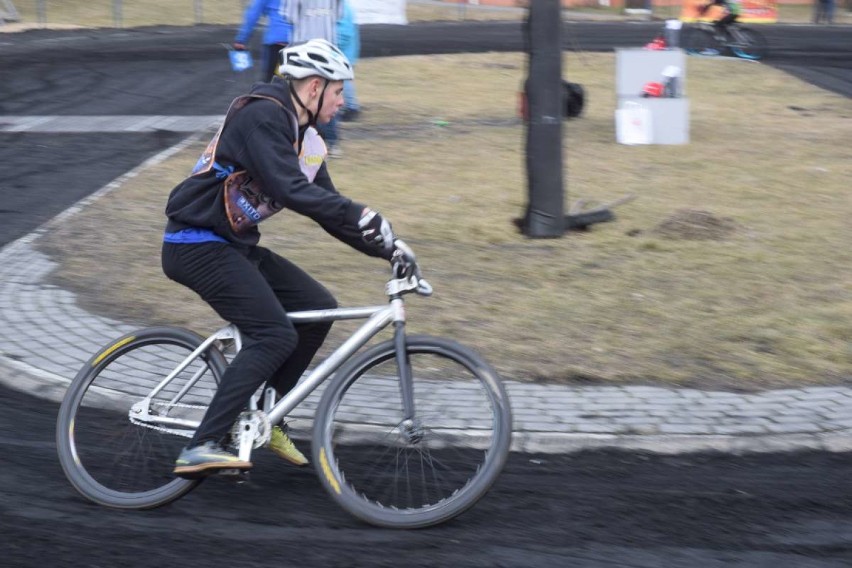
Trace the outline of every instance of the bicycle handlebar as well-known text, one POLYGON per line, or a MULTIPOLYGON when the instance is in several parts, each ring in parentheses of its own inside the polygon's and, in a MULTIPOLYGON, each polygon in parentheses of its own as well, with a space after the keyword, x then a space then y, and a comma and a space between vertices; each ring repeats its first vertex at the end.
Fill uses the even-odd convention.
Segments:
POLYGON ((430 296, 433 292, 432 286, 423 278, 413 250, 401 239, 394 239, 395 252, 390 261, 394 278, 389 284, 388 293, 403 293, 412 291, 424 296, 430 296))

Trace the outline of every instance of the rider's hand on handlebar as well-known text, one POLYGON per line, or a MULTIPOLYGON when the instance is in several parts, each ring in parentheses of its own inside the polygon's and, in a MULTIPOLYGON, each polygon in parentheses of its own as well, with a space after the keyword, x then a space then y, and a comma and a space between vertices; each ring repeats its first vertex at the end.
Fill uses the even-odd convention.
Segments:
POLYGON ((399 239, 395 239, 393 243, 394 249, 391 259, 392 269, 394 278, 400 279, 413 280, 416 286, 415 290, 419 295, 430 296, 433 290, 427 281, 423 279, 421 271, 416 259, 413 251, 406 243, 399 239))
POLYGON ((385 252, 390 252, 393 248, 394 235, 390 223, 377 212, 367 208, 364 211, 358 223, 358 227, 361 231, 362 239, 367 243, 378 247, 385 252))
POLYGON ((416 263, 412 255, 407 254, 405 250, 399 247, 395 248, 391 258, 392 270, 395 278, 408 278, 416 273, 417 269, 416 263))

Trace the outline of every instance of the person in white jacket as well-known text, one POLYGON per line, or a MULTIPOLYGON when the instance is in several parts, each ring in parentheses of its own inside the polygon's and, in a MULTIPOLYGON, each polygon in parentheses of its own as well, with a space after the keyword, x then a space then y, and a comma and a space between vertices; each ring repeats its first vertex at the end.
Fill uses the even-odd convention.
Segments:
MULTIPOLYGON (((323 39, 338 47, 337 22, 344 17, 344 5, 342 0, 291 0, 282 4, 281 10, 286 11, 285 18, 293 24, 292 43, 296 44, 313 39, 323 39)), ((328 148, 328 156, 333 158, 342 156, 339 141, 338 122, 336 118, 325 125, 319 125, 318 129, 328 148)))

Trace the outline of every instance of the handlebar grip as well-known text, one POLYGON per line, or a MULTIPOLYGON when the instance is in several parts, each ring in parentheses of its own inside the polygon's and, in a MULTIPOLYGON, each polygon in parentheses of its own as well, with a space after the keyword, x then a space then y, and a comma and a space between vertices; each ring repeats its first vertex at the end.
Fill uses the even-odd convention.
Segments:
MULTIPOLYGON (((432 287, 426 280, 422 278, 420 270, 416 261, 416 257, 412 249, 403 241, 397 238, 393 243, 396 250, 400 252, 408 265, 405 277, 413 279, 417 284, 415 291, 418 295, 429 296, 434 292, 432 287)), ((396 277, 400 277, 404 274, 397 274, 396 277)))
POLYGON ((431 296, 433 292, 432 286, 423 278, 418 279, 417 294, 424 296, 431 296))
POLYGON ((416 262, 416 258, 413 251, 402 239, 396 238, 393 243, 396 249, 402 251, 406 258, 413 262, 416 262))

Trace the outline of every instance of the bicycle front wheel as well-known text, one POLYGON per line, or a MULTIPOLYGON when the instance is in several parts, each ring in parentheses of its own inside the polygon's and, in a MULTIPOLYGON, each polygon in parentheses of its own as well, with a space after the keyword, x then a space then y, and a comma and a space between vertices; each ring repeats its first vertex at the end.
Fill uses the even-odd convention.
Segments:
POLYGON ((768 55, 768 43, 764 36, 755 30, 745 27, 741 27, 733 33, 734 40, 731 44, 731 48, 734 54, 743 59, 755 60, 762 60, 768 55))
POLYGON ((683 41, 683 45, 686 52, 691 55, 710 56, 719 56, 722 51, 722 47, 712 31, 702 28, 689 28, 684 32, 683 41))
POLYGON ((410 420, 404 420, 394 344, 391 340, 378 345, 354 359, 338 372, 321 399, 315 418, 313 438, 313 457, 323 484, 335 501, 355 516, 374 525, 392 528, 419 528, 437 524, 455 517, 476 503, 495 482, 506 460, 511 445, 511 413, 507 394, 495 371, 473 351, 452 341, 424 336, 409 336, 407 340, 406 355, 411 370, 415 414, 410 420))
POLYGON ((193 332, 181 328, 160 327, 147 329, 121 337, 92 357, 73 380, 60 407, 56 428, 56 437, 59 460, 65 475, 78 492, 91 501, 110 507, 125 509, 150 509, 169 503, 193 489, 199 482, 176 478, 172 473, 175 458, 193 433, 205 411, 227 364, 221 352, 212 346, 194 358, 189 356, 202 344, 202 338, 193 332), (184 362, 183 368, 154 395, 153 390, 184 362))

